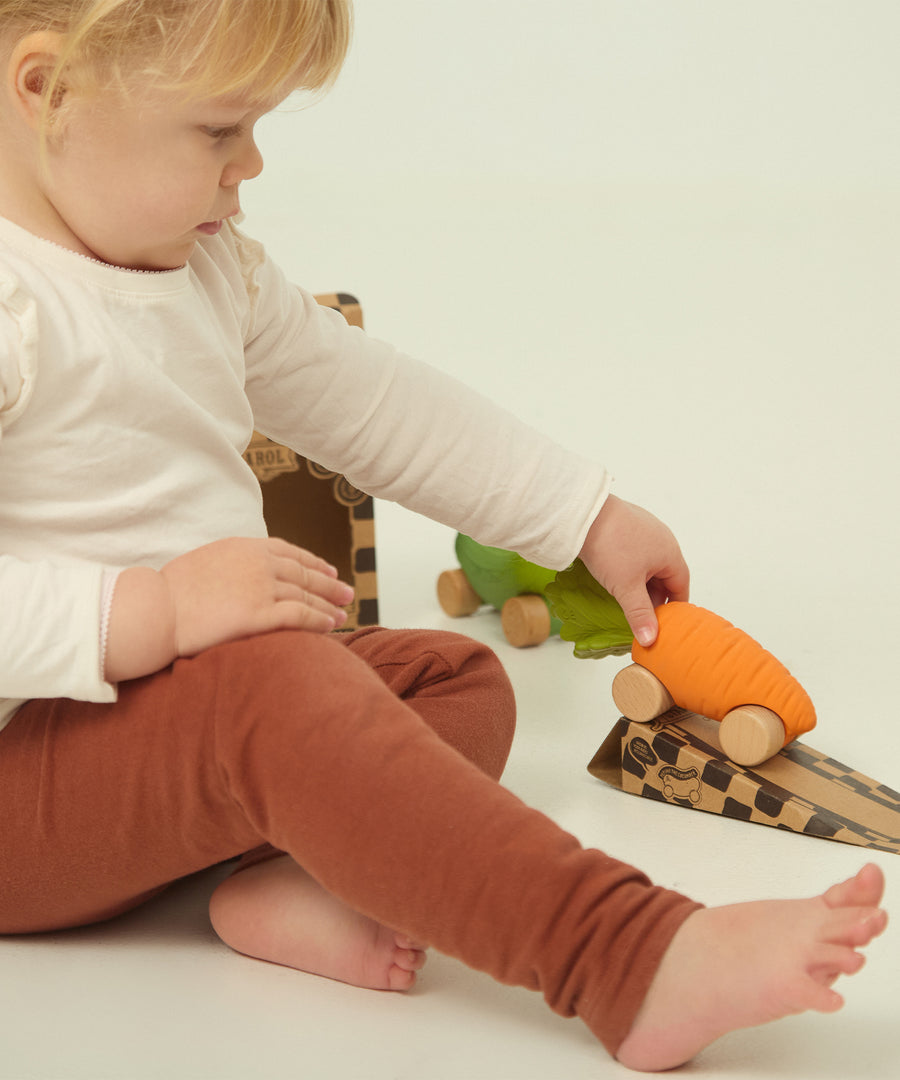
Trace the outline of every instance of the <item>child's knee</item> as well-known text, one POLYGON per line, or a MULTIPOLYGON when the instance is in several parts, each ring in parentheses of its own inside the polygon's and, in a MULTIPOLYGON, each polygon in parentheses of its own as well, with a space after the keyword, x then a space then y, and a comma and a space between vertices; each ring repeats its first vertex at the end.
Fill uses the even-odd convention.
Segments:
POLYGON ((370 666, 397 697, 410 707, 445 741, 494 778, 501 775, 511 746, 515 728, 516 705, 512 687, 499 659, 488 646, 456 632, 426 629, 400 630, 369 628, 345 636, 347 646, 370 666))
POLYGON ((487 699, 490 712, 493 718, 498 735, 507 740, 507 752, 514 736, 516 720, 516 702, 513 688, 508 675, 500 659, 494 651, 482 643, 469 641, 469 645, 473 646, 472 655, 472 662, 478 671, 483 693, 487 699))
POLYGON ((516 700, 511 682, 498 656, 485 644, 452 632, 440 632, 440 639, 435 645, 437 651, 448 661, 453 672, 446 682, 446 710, 436 709, 423 714, 436 731, 486 773, 497 780, 502 774, 512 746, 516 724, 516 700))
POLYGON ((386 692, 415 713, 443 739, 494 779, 502 775, 515 732, 516 705, 512 687, 498 657, 485 645, 454 632, 405 630, 367 630, 349 634, 312 634, 300 631, 281 631, 210 649, 209 661, 215 659, 213 677, 218 703, 216 726, 221 740, 227 744, 232 733, 241 746, 249 726, 258 738, 302 738, 305 724, 320 732, 322 723, 337 731, 354 722, 353 715, 365 715, 367 724, 386 707, 386 692))

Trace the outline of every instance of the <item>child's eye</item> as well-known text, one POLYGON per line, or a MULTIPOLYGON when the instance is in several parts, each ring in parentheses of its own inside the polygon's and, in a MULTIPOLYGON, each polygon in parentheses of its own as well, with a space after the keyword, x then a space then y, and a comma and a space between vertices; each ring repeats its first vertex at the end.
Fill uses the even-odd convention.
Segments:
POLYGON ((243 131, 242 125, 238 124, 226 127, 221 127, 204 126, 202 129, 204 133, 214 140, 218 141, 241 135, 243 131))

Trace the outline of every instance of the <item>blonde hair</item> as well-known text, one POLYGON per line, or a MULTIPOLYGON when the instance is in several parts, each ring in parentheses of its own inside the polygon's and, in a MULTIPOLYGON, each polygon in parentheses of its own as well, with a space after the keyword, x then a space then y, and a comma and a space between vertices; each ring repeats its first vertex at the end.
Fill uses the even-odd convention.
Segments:
POLYGON ((5 36, 13 32, 17 38, 36 31, 52 31, 61 34, 62 50, 45 92, 46 110, 71 86, 88 93, 113 85, 124 88, 137 82, 180 91, 187 97, 214 97, 246 94, 260 100, 293 90, 324 91, 335 81, 349 46, 351 22, 350 0, 0 0, 0 25, 5 36))

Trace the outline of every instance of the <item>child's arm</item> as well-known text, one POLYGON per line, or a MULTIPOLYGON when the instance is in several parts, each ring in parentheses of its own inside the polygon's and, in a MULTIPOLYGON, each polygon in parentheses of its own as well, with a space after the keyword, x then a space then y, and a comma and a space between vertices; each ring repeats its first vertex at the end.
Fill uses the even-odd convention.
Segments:
MULTIPOLYGON (((257 429, 338 474, 371 496, 396 502, 476 539, 481 544, 510 550, 543 567, 562 569, 578 554, 586 524, 596 517, 581 551, 584 561, 615 595, 640 637, 655 638, 656 624, 652 601, 686 597, 688 573, 676 541, 664 526, 649 514, 607 496, 610 478, 600 463, 570 452, 517 419, 514 415, 455 379, 347 325, 340 316, 321 307, 310 294, 288 283, 279 268, 258 249, 258 261, 243 267, 244 278, 256 281, 258 299, 245 341, 246 387, 257 429)), ((242 242, 235 257, 251 256, 242 242)))
POLYGON ((157 571, 143 566, 128 569, 119 574, 110 611, 106 648, 105 677, 110 683, 136 678, 162 669, 179 657, 192 656, 218 643, 280 629, 302 629, 323 634, 342 624, 347 617, 341 606, 352 602, 353 588, 338 580, 336 570, 325 561, 280 539, 233 538, 214 542, 177 557, 157 571))
POLYGON ((610 495, 588 531, 580 556, 591 573, 618 601, 638 641, 646 646, 655 640, 658 628, 654 607, 668 600, 687 600, 689 595, 689 570, 674 535, 664 524, 647 511, 610 495))

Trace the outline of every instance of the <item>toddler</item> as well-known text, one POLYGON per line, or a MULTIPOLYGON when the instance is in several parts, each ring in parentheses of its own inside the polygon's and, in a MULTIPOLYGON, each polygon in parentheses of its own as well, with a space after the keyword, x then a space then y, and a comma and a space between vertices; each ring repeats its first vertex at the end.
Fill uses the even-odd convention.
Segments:
POLYGON ((340 68, 349 36, 348 0, 0 0, 0 655, 0 819, 0 933, 13 934, 69 927, 111 917, 144 901, 180 877, 240 855, 244 858, 211 898, 211 922, 226 944, 254 956, 374 989, 410 988, 429 944, 503 981, 540 990, 553 1010, 581 1018, 612 1053, 633 1069, 680 1065, 721 1033, 806 1009, 839 1009, 832 982, 862 966, 859 950, 884 928, 881 873, 872 865, 813 899, 706 909, 568 835, 498 784, 512 737, 515 706, 506 676, 489 650, 456 634, 375 628, 337 635, 353 593, 324 559, 265 534, 259 488, 242 456, 254 428, 348 478, 359 487, 549 567, 563 568, 577 555, 620 601, 639 640, 655 638, 654 604, 688 597, 688 571, 673 535, 650 514, 611 495, 604 468, 567 452, 462 386, 358 331, 288 282, 259 245, 236 228, 240 185, 262 170, 253 124, 293 92, 326 89, 340 68))

